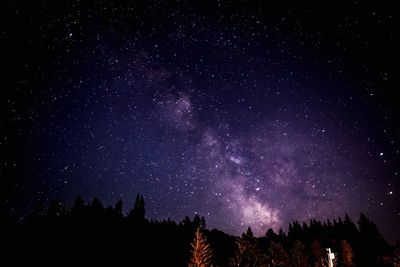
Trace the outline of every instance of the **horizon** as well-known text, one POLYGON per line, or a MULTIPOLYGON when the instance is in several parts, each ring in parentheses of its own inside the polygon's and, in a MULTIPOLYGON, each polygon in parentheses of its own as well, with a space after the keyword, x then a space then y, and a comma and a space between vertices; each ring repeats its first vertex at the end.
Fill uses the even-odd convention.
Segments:
MULTIPOLYGON (((301 221, 294 219, 285 226, 275 229, 266 225, 265 224, 266 230, 263 232, 256 232, 252 231, 257 238, 264 237, 266 236, 268 230, 272 229, 277 235, 281 229, 285 235, 289 230, 290 224, 297 222, 303 227, 304 223, 309 227, 312 220, 325 225, 330 223, 334 224, 334 222, 339 223, 339 220, 344 221, 347 214, 359 231, 359 219, 361 215, 365 215, 364 213, 360 212, 357 217, 353 218, 349 214, 345 213, 341 216, 330 218, 311 218, 307 221, 301 221)), ((217 227, 210 226, 207 221, 207 216, 195 212, 191 215, 187 214, 180 218, 176 218, 172 217, 164 218, 149 217, 147 211, 144 218, 150 222, 157 222, 161 223, 170 220, 176 224, 180 224, 184 222, 187 217, 191 220, 197 216, 205 219, 206 229, 221 231, 227 234, 238 237, 246 233, 249 227, 253 229, 252 225, 242 225, 243 230, 235 229, 237 230, 232 231, 221 229, 217 227)), ((125 219, 129 217, 129 213, 134 209, 134 205, 128 207, 121 198, 114 203, 107 204, 103 203, 101 199, 95 197, 89 200, 82 199, 87 207, 90 207, 94 199, 99 200, 102 204, 105 211, 108 207, 114 209, 118 201, 122 201, 122 215, 125 219)), ((384 232, 378 226, 378 230, 389 244, 394 245, 400 240, 392 237, 394 236, 385 236, 384 232)), ((64 207, 67 214, 72 212, 73 207, 77 199, 82 197, 77 196, 73 202, 69 206, 65 203, 61 202, 62 206, 64 207)), ((19 217, 19 222, 25 221, 34 211, 32 209, 24 215, 19 217)), ((47 209, 51 203, 59 199, 53 199, 48 201, 48 203, 36 203, 37 205, 42 204, 47 209)), ((146 197, 138 193, 136 194, 144 197, 144 209, 146 212, 146 197)), ((368 216, 367 217, 372 223, 376 222, 368 216)), ((10 214, 11 216, 15 216, 17 214, 10 214)))

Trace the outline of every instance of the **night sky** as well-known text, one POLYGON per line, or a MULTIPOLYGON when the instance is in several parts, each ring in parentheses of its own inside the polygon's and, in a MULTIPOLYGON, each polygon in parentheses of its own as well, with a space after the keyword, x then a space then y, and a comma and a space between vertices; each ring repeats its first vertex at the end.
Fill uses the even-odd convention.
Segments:
POLYGON ((240 234, 250 225, 256 235, 263 235, 268 228, 286 230, 291 220, 332 219, 347 213, 356 221, 360 211, 371 217, 390 242, 400 239, 400 117, 399 99, 395 87, 394 7, 381 3, 366 4, 359 1, 308 3, 277 1, 281 4, 239 1, 87 1, 3 1, 1 9, 1 61, 3 77, 1 86, 0 149, 1 200, 13 213, 23 215, 39 202, 47 203, 56 197, 70 206, 78 194, 88 201, 97 196, 107 206, 122 198, 126 210, 132 207, 137 192, 145 196, 147 218, 179 220, 197 213, 206 217, 208 228, 217 228, 232 234, 240 234))

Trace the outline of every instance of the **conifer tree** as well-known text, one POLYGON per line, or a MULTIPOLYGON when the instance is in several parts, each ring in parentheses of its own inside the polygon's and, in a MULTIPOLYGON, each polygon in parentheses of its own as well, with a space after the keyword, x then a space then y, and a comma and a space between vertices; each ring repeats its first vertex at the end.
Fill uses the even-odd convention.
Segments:
POLYGON ((346 240, 342 240, 341 243, 342 257, 343 265, 344 267, 348 267, 353 266, 353 252, 351 246, 346 240))
POLYGON ((78 196, 75 201, 72 207, 71 211, 75 214, 75 213, 79 213, 83 211, 85 207, 85 203, 83 199, 81 198, 83 197, 78 196))
POLYGON ((123 203, 121 199, 115 204, 115 205, 114 209, 116 214, 119 216, 122 216, 123 207, 123 203))
POLYGON ((56 217, 63 216, 65 213, 65 209, 64 205, 60 200, 56 199, 50 203, 47 211, 47 215, 51 217, 56 217))
POLYGON ((293 243, 292 248, 290 251, 290 259, 293 267, 300 267, 307 266, 307 258, 305 252, 305 247, 302 243, 301 241, 297 240, 293 243))
POLYGON ((143 195, 137 194, 136 199, 134 206, 134 208, 129 211, 128 216, 130 218, 137 220, 144 220, 145 216, 145 207, 143 195))
POLYGON ((249 226, 246 232, 247 233, 243 233, 242 237, 247 238, 253 238, 253 233, 251 227, 249 226))
POLYGON ((313 266, 318 267, 319 267, 323 266, 321 260, 322 257, 323 259, 323 255, 322 248, 320 243, 317 239, 313 239, 315 240, 312 240, 310 248, 311 248, 311 260, 313 264, 313 266))
POLYGON ((191 267, 206 267, 211 266, 211 264, 212 250, 210 246, 207 242, 206 238, 199 228, 197 228, 194 239, 191 245, 192 247, 192 254, 190 262, 188 266, 191 267))

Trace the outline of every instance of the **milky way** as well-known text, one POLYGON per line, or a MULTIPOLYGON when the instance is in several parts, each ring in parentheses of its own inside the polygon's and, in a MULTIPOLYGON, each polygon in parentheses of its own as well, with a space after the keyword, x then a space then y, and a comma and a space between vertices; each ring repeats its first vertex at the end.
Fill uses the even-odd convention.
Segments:
POLYGON ((276 6, 224 3, 218 1, 214 4, 151 1, 145 5, 104 3, 90 5, 73 1, 62 7, 43 1, 39 4, 8 3, 7 25, 2 33, 6 38, 7 49, 1 60, 7 70, 7 88, 2 98, 1 133, 1 174, 4 181, 2 199, 14 213, 24 214, 39 201, 47 202, 56 197, 70 205, 78 194, 87 200, 98 196, 107 206, 122 198, 126 211, 133 203, 137 192, 145 196, 147 218, 179 220, 197 213, 205 216, 209 228, 217 228, 232 234, 240 234, 250 225, 256 235, 263 235, 268 228, 285 229, 292 220, 331 219, 348 213, 355 220, 361 211, 371 217, 390 240, 398 240, 400 232, 396 227, 400 220, 399 183, 399 128, 391 60, 394 29, 390 7, 380 5, 362 6, 356 2, 332 7, 286 3, 276 6))

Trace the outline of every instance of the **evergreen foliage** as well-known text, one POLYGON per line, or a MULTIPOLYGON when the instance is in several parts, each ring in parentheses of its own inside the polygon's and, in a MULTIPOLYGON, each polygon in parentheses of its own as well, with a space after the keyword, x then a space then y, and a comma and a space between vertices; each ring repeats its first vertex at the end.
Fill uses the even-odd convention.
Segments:
POLYGON ((193 241, 191 245, 192 247, 192 254, 191 259, 189 265, 189 267, 209 267, 211 263, 212 251, 211 247, 210 246, 207 242, 206 238, 202 232, 201 231, 199 226, 195 232, 195 236, 193 241))

